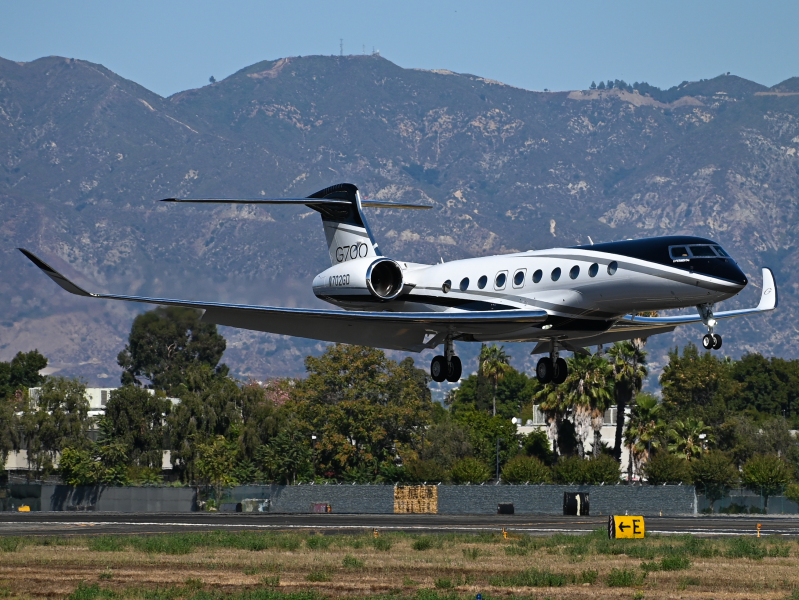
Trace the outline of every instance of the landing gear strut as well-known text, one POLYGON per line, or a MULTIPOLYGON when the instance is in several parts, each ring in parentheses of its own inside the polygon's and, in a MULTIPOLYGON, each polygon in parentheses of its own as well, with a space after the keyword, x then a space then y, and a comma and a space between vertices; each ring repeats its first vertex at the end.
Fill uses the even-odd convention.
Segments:
POLYGON ((712 333, 717 322, 713 316, 712 305, 706 304, 696 306, 703 322, 708 329, 708 333, 703 337, 702 342, 703 348, 707 350, 718 349, 722 347, 722 339, 720 335, 712 333))
POLYGON ((543 384, 550 383, 560 384, 564 382, 568 375, 568 367, 566 361, 559 356, 556 342, 553 340, 551 346, 550 356, 541 358, 538 362, 536 368, 536 375, 539 382, 543 384))
POLYGON ((462 364, 460 359, 454 353, 454 344, 451 338, 445 339, 445 356, 435 356, 431 363, 430 371, 432 379, 437 382, 447 381, 453 383, 459 382, 462 372, 462 364))

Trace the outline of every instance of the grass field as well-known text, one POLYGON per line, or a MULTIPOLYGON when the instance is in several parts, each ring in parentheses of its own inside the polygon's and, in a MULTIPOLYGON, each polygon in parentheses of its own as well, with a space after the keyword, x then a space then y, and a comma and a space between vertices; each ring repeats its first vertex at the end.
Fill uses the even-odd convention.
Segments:
POLYGON ((688 536, 650 537, 643 540, 608 540, 603 530, 586 535, 541 537, 455 534, 421 535, 382 533, 377 539, 371 535, 331 535, 249 532, 218 532, 129 536, 0 538, 0 598, 64 597, 73 600, 315 600, 327 597, 413 598, 420 600, 473 597, 480 592, 485 600, 502 597, 551 598, 684 598, 799 599, 799 546, 795 540, 747 537, 705 539, 688 536))

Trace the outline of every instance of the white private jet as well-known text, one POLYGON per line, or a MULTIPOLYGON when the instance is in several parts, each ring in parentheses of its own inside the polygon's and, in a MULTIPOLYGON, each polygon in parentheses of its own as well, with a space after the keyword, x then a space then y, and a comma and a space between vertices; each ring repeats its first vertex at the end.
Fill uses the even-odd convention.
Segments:
POLYGON ((748 284, 746 276, 722 247, 712 240, 687 236, 668 236, 474 258, 431 265, 407 262, 382 256, 364 217, 363 207, 422 208, 431 207, 362 200, 357 186, 345 183, 328 187, 305 198, 260 199, 167 199, 163 202, 274 204, 303 204, 321 213, 332 266, 313 278, 314 295, 345 310, 296 309, 91 293, 83 290, 27 250, 19 250, 66 291, 82 296, 193 308, 203 311, 202 322, 312 339, 415 352, 444 346, 444 354, 433 358, 430 370, 433 380, 457 382, 462 373, 461 360, 455 355, 454 342, 538 342, 531 354, 548 353, 537 362, 536 375, 541 382, 563 383, 567 375, 566 361, 558 355, 563 350, 587 354, 586 347, 669 332, 681 325, 703 323, 708 330, 702 341, 705 349, 720 349, 723 339, 713 331, 718 320, 770 311, 777 307, 777 291, 772 272, 764 267, 762 294, 757 308, 714 312, 713 305, 736 295, 748 284), (658 317, 636 316, 641 312, 681 308, 696 306, 699 314, 658 317))

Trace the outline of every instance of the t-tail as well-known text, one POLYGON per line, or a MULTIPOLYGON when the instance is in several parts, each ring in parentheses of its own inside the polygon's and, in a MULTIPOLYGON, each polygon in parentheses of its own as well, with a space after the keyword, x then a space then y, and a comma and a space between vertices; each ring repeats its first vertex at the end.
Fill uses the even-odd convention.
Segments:
POLYGON ((320 213, 332 266, 358 259, 374 259, 382 256, 362 211, 363 207, 411 209, 428 209, 433 207, 428 206, 378 201, 363 201, 356 185, 348 183, 340 183, 323 189, 305 198, 210 198, 206 199, 172 198, 161 200, 165 202, 250 204, 304 204, 320 213))

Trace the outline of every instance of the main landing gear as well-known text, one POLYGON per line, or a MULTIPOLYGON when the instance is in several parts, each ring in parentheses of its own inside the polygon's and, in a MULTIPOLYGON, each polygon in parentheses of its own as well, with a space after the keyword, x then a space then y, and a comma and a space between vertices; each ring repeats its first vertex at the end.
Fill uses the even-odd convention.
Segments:
POLYGON ((553 342, 549 357, 544 357, 539 360, 536 367, 536 375, 539 382, 543 384, 549 383, 560 384, 564 382, 568 375, 568 367, 566 361, 560 357, 557 349, 557 345, 553 342))
POLYGON ((434 357, 431 363, 430 371, 433 381, 438 382, 448 381, 454 384, 460 380, 462 373, 462 364, 460 359, 454 353, 454 344, 451 338, 445 339, 445 356, 441 355, 434 357))
POLYGON ((722 345, 722 336, 713 333, 713 329, 717 323, 713 316, 712 305, 706 304, 696 305, 703 322, 708 329, 708 333, 703 337, 702 342, 703 348, 707 350, 720 349, 722 345))

